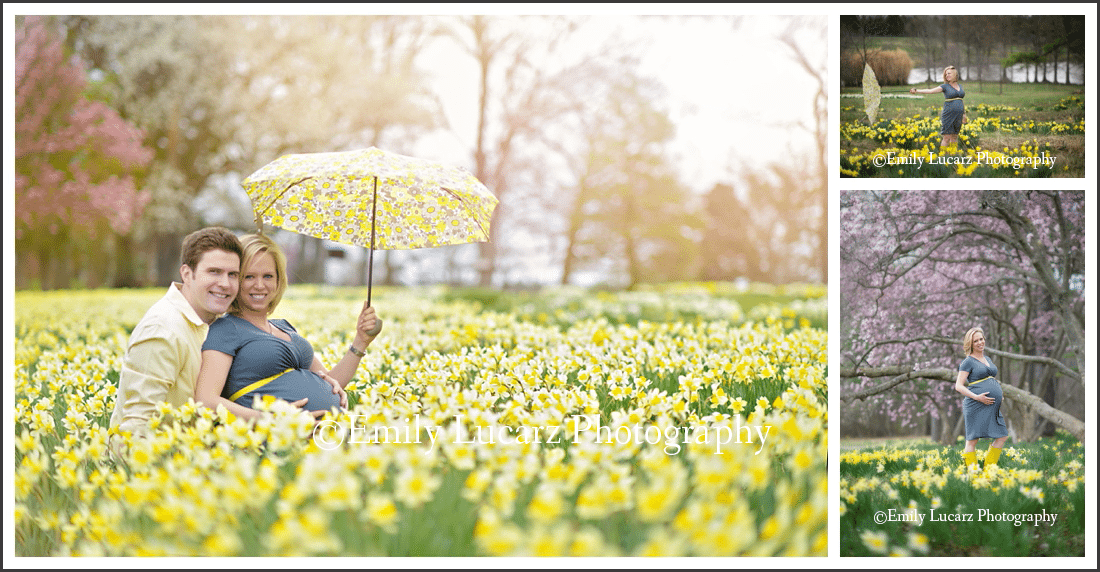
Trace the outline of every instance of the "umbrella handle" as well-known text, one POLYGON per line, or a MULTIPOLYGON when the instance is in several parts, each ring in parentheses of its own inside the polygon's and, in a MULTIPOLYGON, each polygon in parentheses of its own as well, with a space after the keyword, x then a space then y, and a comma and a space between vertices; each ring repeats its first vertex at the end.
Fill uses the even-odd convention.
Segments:
POLYGON ((371 330, 366 333, 372 337, 377 335, 382 331, 383 320, 379 318, 376 318, 376 326, 371 330))

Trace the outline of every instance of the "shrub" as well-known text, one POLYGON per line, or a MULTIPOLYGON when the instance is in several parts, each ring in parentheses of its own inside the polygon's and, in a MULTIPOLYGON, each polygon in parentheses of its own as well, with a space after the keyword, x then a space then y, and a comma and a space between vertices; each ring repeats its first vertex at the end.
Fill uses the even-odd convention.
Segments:
MULTIPOLYGON (((912 68, 912 61, 907 52, 899 49, 887 51, 875 51, 869 52, 867 60, 875 74, 880 86, 893 85, 907 85, 910 72, 912 68)), ((847 52, 842 55, 841 68, 842 82, 846 85, 854 85, 861 86, 864 61, 862 54, 855 52, 847 52)))

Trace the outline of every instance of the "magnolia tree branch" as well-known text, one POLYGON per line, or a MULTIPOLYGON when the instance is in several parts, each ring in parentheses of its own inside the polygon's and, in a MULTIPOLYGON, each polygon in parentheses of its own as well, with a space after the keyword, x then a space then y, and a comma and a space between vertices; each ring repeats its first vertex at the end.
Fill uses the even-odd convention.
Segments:
POLYGON ((895 376, 889 381, 865 390, 842 393, 841 398, 843 402, 848 403, 884 393, 907 381, 920 378, 940 380, 954 382, 956 373, 948 368, 908 369, 903 366, 876 367, 860 368, 845 367, 841 369, 841 377, 869 377, 873 378, 895 376))
MULTIPOLYGON (((984 352, 1009 359, 1019 361, 1035 363, 1039 363, 1052 366, 1056 368, 1065 375, 1083 385, 1084 383, 1082 374, 1059 361, 1049 357, 1018 354, 986 347, 984 352)), ((931 340, 951 344, 957 344, 961 346, 959 340, 943 337, 932 337, 931 340)))
MULTIPOLYGON (((888 366, 863 368, 843 367, 840 372, 841 378, 866 377, 872 378, 885 377, 894 377, 889 381, 865 390, 841 394, 841 399, 845 404, 884 393, 906 381, 919 378, 954 383, 956 379, 957 373, 948 368, 913 369, 905 366, 888 366)), ((1069 432, 1083 443, 1085 442, 1085 426, 1084 422, 1065 412, 1052 407, 1039 397, 1012 385, 1001 383, 1001 387, 1005 397, 1033 409, 1037 414, 1069 432)))
MULTIPOLYGON (((1018 263, 1008 262, 1000 262, 988 258, 972 257, 949 256, 929 256, 929 261, 951 264, 968 264, 985 265, 997 267, 1018 275, 1015 277, 1004 277, 997 281, 1013 279, 1024 283, 1045 286, 1038 274, 1029 272, 1025 268, 1021 268, 1018 263)), ((979 285, 991 284, 987 282, 979 285)))
POLYGON ((1002 216, 996 217, 984 212, 958 213, 952 217, 940 217, 907 233, 907 237, 917 241, 913 246, 898 246, 874 265, 884 270, 894 261, 904 257, 909 258, 915 249, 922 252, 902 268, 885 272, 884 280, 878 285, 864 284, 868 287, 885 289, 891 286, 904 275, 927 259, 948 262, 980 262, 1000 267, 1018 274, 1027 281, 1032 281, 1037 284, 1049 284, 1042 272, 1042 265, 1031 273, 1026 267, 985 259, 941 257, 932 256, 941 246, 956 237, 974 235, 987 238, 1032 257, 1037 255, 1027 244, 1018 228, 1019 224, 1007 213, 1002 212, 1002 216), (998 220, 1008 224, 1013 233, 1007 234, 990 230, 966 220, 955 220, 954 228, 930 242, 926 239, 916 240, 923 234, 942 228, 952 220, 967 215, 978 216, 998 220))
MULTIPOLYGON (((1053 366, 1066 376, 1083 385, 1084 383, 1082 374, 1059 361, 1053 358, 1013 353, 986 347, 984 351, 992 355, 1018 361, 1037 363, 1053 366)), ((858 363, 862 363, 873 349, 882 346, 898 344, 902 345, 924 341, 932 341, 961 347, 961 340, 939 336, 926 336, 903 339, 882 340, 868 346, 862 354, 858 363)), ((948 381, 953 381, 956 373, 950 373, 948 381)), ((940 371, 940 369, 935 369, 926 371, 940 371)), ((950 371, 942 367, 942 371, 950 371)))

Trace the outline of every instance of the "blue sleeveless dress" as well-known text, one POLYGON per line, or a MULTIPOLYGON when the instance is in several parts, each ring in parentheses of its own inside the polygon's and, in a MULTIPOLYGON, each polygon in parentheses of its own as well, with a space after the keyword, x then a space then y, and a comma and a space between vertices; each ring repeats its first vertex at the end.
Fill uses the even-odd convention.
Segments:
POLYGON ((202 350, 216 350, 234 357, 222 394, 227 399, 254 382, 273 376, 278 376, 268 383, 245 393, 232 401, 251 409, 255 396, 270 395, 291 402, 308 398, 304 408, 310 411, 329 410, 335 406, 339 410, 339 395, 332 393, 332 385, 310 370, 314 355, 312 347, 286 320, 271 320, 272 324, 290 336, 291 342, 286 341, 260 329, 243 318, 228 314, 212 322, 202 350))
POLYGON ((963 116, 965 110, 963 99, 957 99, 953 101, 946 101, 952 99, 965 97, 963 86, 959 83, 959 89, 957 90, 947 83, 940 86, 946 99, 941 113, 941 135, 956 135, 960 133, 963 116))
POLYGON ((996 400, 992 405, 986 405, 969 397, 963 398, 965 432, 967 441, 983 438, 999 438, 1008 436, 1007 426, 1001 413, 1001 405, 1003 401, 1003 391, 996 377, 999 371, 987 356, 988 366, 970 355, 959 366, 959 371, 968 373, 967 381, 968 387, 974 394, 979 395, 988 392, 988 396, 996 400))

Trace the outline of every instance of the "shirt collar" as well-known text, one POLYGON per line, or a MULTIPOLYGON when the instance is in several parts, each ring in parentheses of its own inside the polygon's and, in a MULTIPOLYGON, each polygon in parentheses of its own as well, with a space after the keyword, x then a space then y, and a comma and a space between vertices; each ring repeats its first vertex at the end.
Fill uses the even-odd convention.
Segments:
POLYGON ((173 282, 169 289, 167 296, 168 301, 192 323, 197 326, 207 326, 208 324, 201 319, 190 303, 185 297, 181 291, 183 284, 178 282, 173 282))

